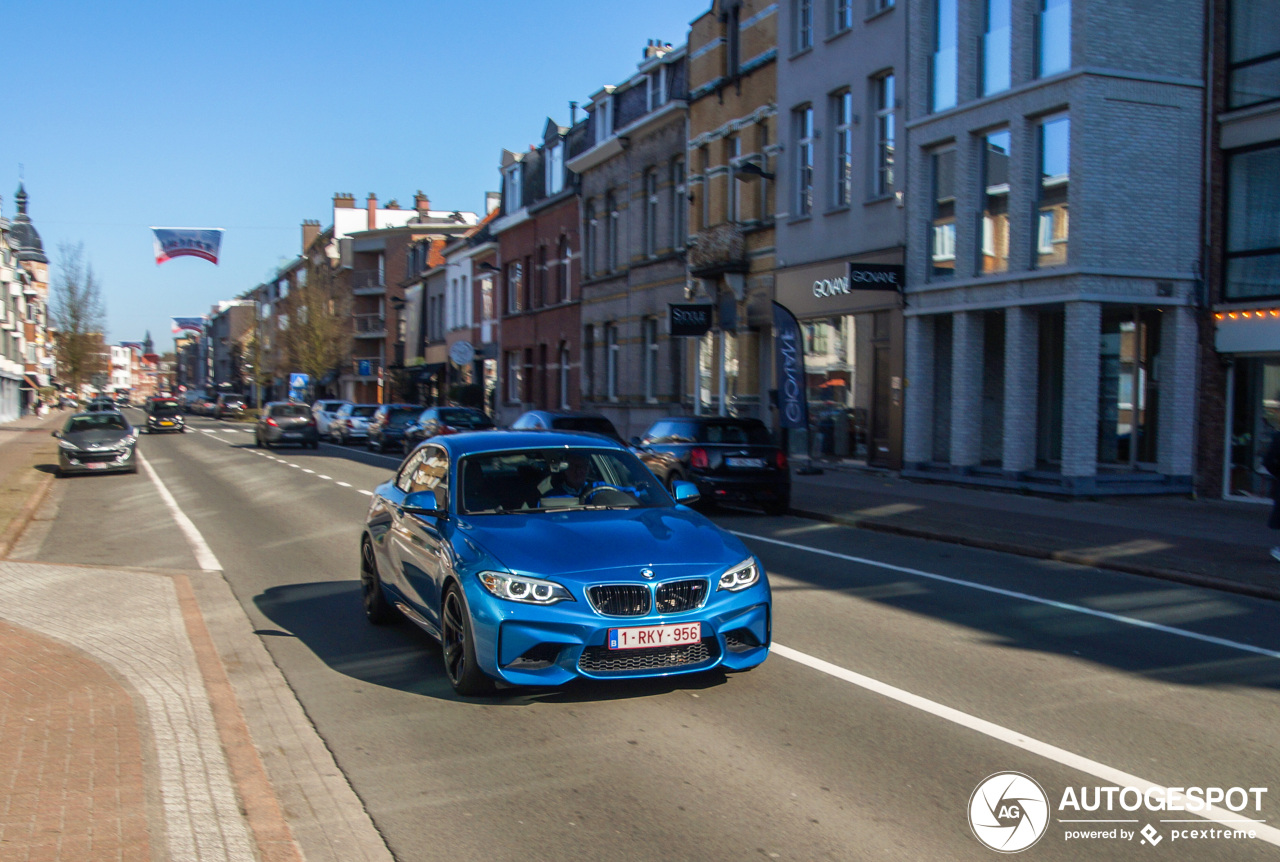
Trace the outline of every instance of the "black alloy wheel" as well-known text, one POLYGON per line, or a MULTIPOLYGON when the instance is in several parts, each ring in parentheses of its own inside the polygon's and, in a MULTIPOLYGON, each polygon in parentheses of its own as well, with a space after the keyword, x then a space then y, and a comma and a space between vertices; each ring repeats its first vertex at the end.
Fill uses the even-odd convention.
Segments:
POLYGON ((487 694, 494 690, 493 681, 480 670, 476 657, 471 622, 457 584, 451 584, 445 594, 442 606, 442 653, 447 676, 456 693, 463 696, 473 696, 487 694))
POLYGON ((366 618, 371 624, 380 626, 391 622, 393 617, 393 608, 384 594, 378 573, 371 542, 364 539, 361 548, 361 569, 360 573, 362 602, 366 618))

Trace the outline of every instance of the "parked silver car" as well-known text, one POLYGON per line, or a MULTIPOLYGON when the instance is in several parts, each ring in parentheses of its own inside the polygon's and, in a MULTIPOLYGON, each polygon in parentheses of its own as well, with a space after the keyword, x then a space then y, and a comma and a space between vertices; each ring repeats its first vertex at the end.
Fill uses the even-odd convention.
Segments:
POLYGON ((346 444, 354 440, 365 441, 368 435, 368 424, 380 405, 376 404, 345 404, 338 411, 330 423, 328 430, 328 438, 338 444, 346 444))
POLYGON ((59 441, 59 475, 78 473, 115 471, 137 473, 136 448, 138 433, 120 412, 101 411, 91 413, 81 413, 69 417, 63 428, 52 433, 59 441))

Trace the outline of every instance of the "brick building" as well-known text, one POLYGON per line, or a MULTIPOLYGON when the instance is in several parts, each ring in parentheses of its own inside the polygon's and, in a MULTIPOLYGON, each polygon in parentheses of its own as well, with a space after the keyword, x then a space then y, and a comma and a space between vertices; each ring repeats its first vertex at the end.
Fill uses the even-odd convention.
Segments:
POLYGON ((907 169, 907 379, 904 442, 905 475, 1081 494, 1189 491, 1192 486, 1198 340, 1196 307, 1201 255, 1200 186, 1204 100, 1202 4, 1186 1, 1157 4, 1128 0, 907 0, 904 10, 910 19, 906 91, 907 169))
POLYGON ((607 415, 625 438, 643 433, 654 420, 672 412, 673 406, 685 402, 689 390, 684 379, 687 339, 670 337, 668 304, 687 302, 686 248, 688 240, 686 165, 687 113, 687 55, 685 49, 650 40, 635 73, 619 85, 604 87, 591 97, 585 126, 586 148, 569 161, 569 168, 581 177, 584 238, 582 261, 583 407, 607 415))

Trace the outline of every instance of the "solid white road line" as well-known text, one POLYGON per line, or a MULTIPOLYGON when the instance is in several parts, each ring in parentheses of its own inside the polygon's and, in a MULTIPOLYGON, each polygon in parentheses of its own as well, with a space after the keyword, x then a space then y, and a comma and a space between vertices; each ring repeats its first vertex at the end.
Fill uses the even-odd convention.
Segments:
POLYGON ((194 523, 182 511, 169 491, 145 457, 139 452, 136 456, 180 529, 188 541, 202 570, 215 572, 223 570, 221 565, 194 523))
MULTIPOLYGON (((775 642, 770 648, 773 653, 890 699, 1068 767, 1091 775, 1112 785, 1137 788, 1145 795, 1150 788, 1162 791, 1162 797, 1167 796, 1167 788, 1025 735, 795 650, 775 642)), ((1257 821, 1241 819, 1239 813, 1207 805, 1204 811, 1190 813, 1232 829, 1243 829, 1255 831, 1257 839, 1280 847, 1280 830, 1257 821)))
POLYGON ((1273 650, 1122 615, 1098 610, 1084 606, 1063 602, 925 571, 835 552, 739 531, 729 531, 740 537, 839 559, 858 564, 875 567, 958 586, 1052 607, 1136 627, 1143 628, 1270 658, 1280 658, 1280 651, 1273 650))

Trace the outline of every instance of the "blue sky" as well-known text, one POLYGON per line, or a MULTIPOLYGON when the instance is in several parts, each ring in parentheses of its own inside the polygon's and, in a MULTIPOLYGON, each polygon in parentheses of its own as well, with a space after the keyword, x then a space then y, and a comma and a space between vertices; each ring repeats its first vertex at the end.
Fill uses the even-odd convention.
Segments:
POLYGON ((13 217, 21 166, 31 215, 56 273, 60 243, 79 241, 103 288, 110 341, 141 340, 148 328, 161 351, 172 349, 171 316, 196 316, 265 280, 280 262, 298 254, 303 219, 328 222, 335 191, 408 205, 419 188, 430 197, 433 209, 482 210, 485 190, 497 190, 500 151, 523 149, 538 139, 548 116, 567 124, 571 99, 582 103, 602 85, 620 82, 634 72, 647 39, 685 42, 689 23, 710 7, 710 0, 548 0, 309 2, 266 0, 198 4, 44 0, 10 4, 5 12, 6 91, 0 135, 0 196, 4 215, 13 217), (183 257, 155 266, 149 226, 225 227, 220 265, 183 257))

